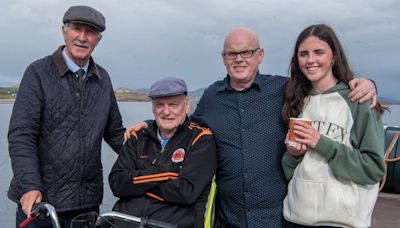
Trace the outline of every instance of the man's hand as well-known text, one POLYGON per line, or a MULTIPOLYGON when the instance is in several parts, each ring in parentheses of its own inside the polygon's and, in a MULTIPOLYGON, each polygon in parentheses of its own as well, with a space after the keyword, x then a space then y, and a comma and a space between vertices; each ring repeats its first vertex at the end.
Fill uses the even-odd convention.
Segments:
POLYGON ((348 96, 351 100, 351 101, 355 102, 358 101, 359 103, 363 103, 371 99, 372 99, 370 108, 374 108, 376 106, 377 100, 376 90, 375 86, 373 82, 367 79, 359 78, 354 78, 349 82, 349 86, 351 90, 350 94, 348 96))
POLYGON ((33 190, 26 193, 21 197, 20 201, 22 208, 23 212, 29 217, 31 216, 31 212, 33 204, 36 203, 40 203, 42 200, 42 194, 40 191, 36 190, 33 190))
POLYGON ((126 130, 124 134, 124 141, 123 143, 125 144, 127 140, 128 140, 130 136, 132 131, 136 131, 136 132, 144 128, 147 128, 148 126, 146 122, 141 122, 137 123, 134 123, 136 124, 132 125, 128 128, 126 130))

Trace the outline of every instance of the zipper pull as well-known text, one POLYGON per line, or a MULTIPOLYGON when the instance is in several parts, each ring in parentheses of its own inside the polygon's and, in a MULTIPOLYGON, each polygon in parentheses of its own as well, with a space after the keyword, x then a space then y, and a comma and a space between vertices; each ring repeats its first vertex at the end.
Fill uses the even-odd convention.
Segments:
POLYGON ((157 155, 151 163, 153 165, 154 165, 160 155, 161 154, 165 151, 164 150, 163 148, 157 155))

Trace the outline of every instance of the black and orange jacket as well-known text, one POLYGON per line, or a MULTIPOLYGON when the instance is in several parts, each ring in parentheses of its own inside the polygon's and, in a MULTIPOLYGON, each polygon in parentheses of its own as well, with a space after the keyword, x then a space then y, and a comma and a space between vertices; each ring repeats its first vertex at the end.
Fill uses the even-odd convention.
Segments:
MULTIPOLYGON (((206 203, 211 181, 216 169, 217 157, 215 140, 210 130, 199 126, 186 120, 177 130, 164 149, 163 151, 157 135, 157 127, 155 121, 149 122, 149 127, 133 134, 124 146, 109 176, 109 182, 114 195, 120 198, 112 210, 140 217, 145 217, 178 225, 178 227, 202 227, 206 203)), ((121 223, 117 227, 128 227, 133 225, 121 223)))

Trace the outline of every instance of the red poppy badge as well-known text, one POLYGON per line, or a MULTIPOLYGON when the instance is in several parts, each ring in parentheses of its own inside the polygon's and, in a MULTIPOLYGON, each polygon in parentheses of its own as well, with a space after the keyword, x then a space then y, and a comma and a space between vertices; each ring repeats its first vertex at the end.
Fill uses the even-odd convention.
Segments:
POLYGON ((185 154, 185 150, 182 148, 181 148, 177 149, 177 150, 173 152, 171 160, 176 163, 182 162, 184 160, 185 154))

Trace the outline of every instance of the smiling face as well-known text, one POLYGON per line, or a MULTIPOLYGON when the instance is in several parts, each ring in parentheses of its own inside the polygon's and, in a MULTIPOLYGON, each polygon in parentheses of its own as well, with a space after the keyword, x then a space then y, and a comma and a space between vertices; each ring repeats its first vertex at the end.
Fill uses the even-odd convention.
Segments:
POLYGON ((233 30, 227 37, 224 44, 224 52, 240 52, 248 50, 255 50, 252 56, 244 58, 239 54, 234 59, 230 59, 226 57, 222 54, 223 60, 230 78, 230 84, 233 89, 240 91, 249 88, 254 81, 259 65, 262 61, 264 54, 264 50, 261 48, 256 50, 260 46, 257 36, 255 33, 247 29, 242 28, 233 30))
POLYGON ((332 50, 328 44, 324 41, 320 39, 315 36, 310 36, 303 41, 299 46, 297 53, 298 63, 301 71, 311 82, 314 88, 321 92, 322 92, 332 87, 336 84, 336 79, 333 74, 332 70, 332 66, 334 63, 334 58, 332 50))
POLYGON ((152 99, 153 115, 154 113, 155 120, 160 130, 162 136, 170 138, 175 132, 178 126, 184 122, 186 116, 189 112, 189 102, 186 95, 177 95, 179 96, 164 97, 156 98, 152 99))
POLYGON ((65 41, 66 47, 66 52, 69 57, 78 65, 82 67, 87 63, 90 58, 91 54, 97 45, 101 38, 101 34, 95 29, 89 25, 73 23, 68 23, 63 26, 63 36, 65 41))

